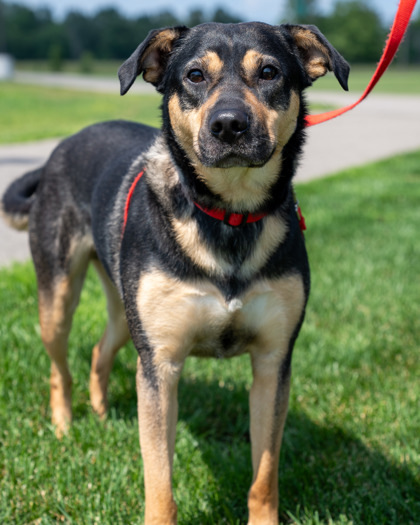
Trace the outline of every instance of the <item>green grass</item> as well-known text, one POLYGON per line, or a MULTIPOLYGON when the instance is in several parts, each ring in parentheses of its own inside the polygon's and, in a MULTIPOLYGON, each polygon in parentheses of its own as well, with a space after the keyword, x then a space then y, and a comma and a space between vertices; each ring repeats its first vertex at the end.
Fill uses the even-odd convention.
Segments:
MULTIPOLYGON (((375 87, 373 93, 402 94, 420 95, 420 67, 407 67, 391 66, 385 73, 375 87)), ((376 68, 376 65, 366 66, 355 66, 351 66, 349 80, 349 93, 360 93, 364 91, 368 84, 376 68)), ((342 91, 342 89, 332 73, 328 73, 326 76, 316 81, 311 88, 312 90, 325 91, 342 91)))
MULTIPOLYGON (((420 152, 340 173, 337 177, 298 186, 298 193, 308 226, 306 236, 312 271, 312 290, 305 323, 295 349, 290 407, 281 454, 279 487, 281 522, 309 525, 412 525, 420 523, 420 432, 418 347, 420 330, 419 302, 420 152)), ((101 424, 90 411, 88 396, 90 350, 100 336, 105 322, 105 306, 98 281, 90 274, 77 312, 70 341, 70 363, 74 376, 74 424, 68 436, 58 442, 49 423, 49 361, 39 339, 34 272, 29 263, 0 270, 0 523, 27 524, 31 523, 118 524, 141 523, 144 507, 143 478, 136 419, 135 372, 136 353, 131 343, 119 353, 110 381, 110 418, 101 424)), ((248 434, 248 396, 251 374, 247 355, 228 361, 189 359, 180 384, 180 414, 177 432, 174 481, 180 524, 241 524, 246 522, 246 495, 251 479, 250 450, 248 434)))
POLYGON ((84 127, 99 121, 120 118, 131 120, 137 120, 150 125, 159 125, 160 117, 159 107, 161 98, 158 94, 145 94, 140 96, 130 93, 123 98, 117 94, 90 93, 35 86, 30 86, 11 83, 0 83, 0 113, 1 117, 0 136, 0 143, 9 143, 67 136, 78 131, 84 127))
MULTIPOLYGON (((115 77, 119 68, 124 61, 125 60, 93 60, 92 65, 92 70, 91 74, 94 76, 111 76, 115 77)), ((19 60, 16 64, 16 70, 19 71, 51 72, 51 66, 49 62, 45 60, 19 60)), ((64 60, 62 66, 61 73, 83 74, 81 67, 81 62, 76 60, 64 60)))

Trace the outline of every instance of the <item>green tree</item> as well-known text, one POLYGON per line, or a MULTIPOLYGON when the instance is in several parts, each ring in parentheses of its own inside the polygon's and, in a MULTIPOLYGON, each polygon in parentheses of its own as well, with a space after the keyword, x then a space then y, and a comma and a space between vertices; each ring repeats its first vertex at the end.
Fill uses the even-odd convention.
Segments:
POLYGON ((242 21, 240 18, 224 10, 224 9, 220 7, 215 10, 215 11, 212 18, 212 21, 222 23, 237 23, 242 21))
POLYGON ((420 64, 420 13, 417 18, 411 22, 409 26, 404 40, 401 45, 396 58, 396 63, 403 64, 420 64))
POLYGON ((48 52, 48 57, 49 67, 51 71, 58 72, 63 69, 63 55, 61 46, 58 44, 52 44, 48 52))
POLYGON ((7 51, 6 38, 5 30, 6 26, 5 13, 5 9, 4 4, 2 0, 0 0, 0 53, 6 52, 7 51))
POLYGON ((94 54, 96 54, 98 50, 98 43, 99 37, 96 26, 92 23, 92 19, 76 11, 70 11, 66 16, 63 25, 63 32, 67 40, 71 59, 79 59, 84 52, 88 51, 94 54))
POLYGON ((92 53, 92 52, 84 50, 81 55, 79 62, 79 66, 81 73, 87 74, 91 74, 94 70, 94 57, 92 53))
POLYGON ((133 33, 134 27, 133 21, 123 17, 115 8, 106 8, 99 11, 92 19, 94 32, 97 34, 97 50, 96 54, 98 58, 102 58, 121 59, 127 57, 132 51, 132 44, 134 37, 133 33))
POLYGON ((292 23, 301 23, 306 24, 311 23, 315 23, 319 15, 319 9, 317 0, 287 0, 285 11, 285 21, 292 23))
POLYGON ((16 4, 9 4, 3 3, 4 25, 4 37, 7 43, 7 50, 17 58, 30 58, 34 59, 47 57, 52 46, 55 45, 60 46, 66 54, 67 46, 66 40, 61 30, 61 26, 54 21, 50 10, 44 8, 42 9, 33 10, 22 5, 16 4))
POLYGON ((380 17, 375 10, 363 1, 355 0, 349 1, 339 0, 335 5, 332 13, 327 17, 322 17, 318 22, 319 27, 325 35, 348 61, 354 63, 370 63, 378 61, 381 55, 386 35, 386 31, 382 24, 380 17))
POLYGON ((197 25, 199 25, 205 22, 206 18, 202 9, 193 9, 189 14, 186 24, 189 27, 193 27, 197 25))
POLYGON ((151 17, 150 20, 153 28, 167 27, 186 24, 185 22, 178 19, 171 11, 165 10, 151 17))

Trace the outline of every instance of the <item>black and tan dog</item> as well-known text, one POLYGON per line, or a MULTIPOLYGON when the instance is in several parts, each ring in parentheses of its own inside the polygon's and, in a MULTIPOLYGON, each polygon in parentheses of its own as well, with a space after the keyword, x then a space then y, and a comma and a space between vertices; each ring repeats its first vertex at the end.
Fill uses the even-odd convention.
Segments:
POLYGON ((12 224, 19 227, 29 224, 30 243, 38 281, 40 323, 43 342, 52 360, 51 383, 52 420, 61 434, 71 421, 71 377, 67 363, 67 340, 88 264, 92 261, 101 277, 108 301, 109 322, 102 340, 94 347, 90 383, 91 402, 96 413, 105 414, 108 379, 116 351, 131 337, 139 354, 137 380, 140 439, 145 471, 146 524, 176 524, 177 508, 172 495, 171 482, 177 412, 177 385, 185 359, 188 355, 230 357, 249 352, 254 377, 250 395, 250 429, 252 445, 253 481, 248 497, 249 523, 266 525, 278 523, 278 457, 287 409, 292 348, 302 323, 309 290, 309 271, 303 236, 299 228, 291 183, 303 142, 305 109, 302 91, 330 69, 346 90, 349 66, 314 26, 271 26, 259 23, 233 25, 205 24, 191 29, 180 27, 153 30, 120 69, 121 94, 125 94, 140 73, 163 94, 163 127, 160 131, 135 123, 118 121, 94 125, 60 143, 44 167, 27 174, 13 184, 3 198, 3 212, 12 224))

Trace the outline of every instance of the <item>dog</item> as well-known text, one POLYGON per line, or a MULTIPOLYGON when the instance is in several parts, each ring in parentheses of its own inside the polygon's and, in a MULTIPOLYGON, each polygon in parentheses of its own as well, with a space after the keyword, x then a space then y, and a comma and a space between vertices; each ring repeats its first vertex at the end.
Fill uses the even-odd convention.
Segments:
POLYGON ((41 337, 51 360, 51 411, 57 435, 63 435, 71 422, 71 376, 67 363, 67 340, 89 262, 95 266, 106 294, 109 320, 103 337, 93 349, 89 396, 94 410, 102 417, 106 413, 108 380, 115 354, 131 337, 138 352, 137 386, 140 444, 144 463, 146 524, 175 524, 178 516, 171 481, 177 417, 177 387, 184 362, 189 355, 224 358, 250 353, 254 381, 250 393, 250 426, 253 478, 248 497, 249 525, 278 524, 278 460, 288 403, 292 350, 304 318, 310 286, 309 264, 295 205, 292 181, 303 145, 306 108, 304 90, 330 70, 346 91, 350 66, 315 26, 289 25, 272 26, 255 22, 236 24, 204 24, 193 28, 175 27, 153 30, 118 70, 122 96, 140 74, 163 95, 161 130, 124 120, 96 124, 67 139, 57 146, 44 166, 21 177, 9 187, 2 199, 3 214, 13 227, 29 229, 30 244, 38 285, 41 337))

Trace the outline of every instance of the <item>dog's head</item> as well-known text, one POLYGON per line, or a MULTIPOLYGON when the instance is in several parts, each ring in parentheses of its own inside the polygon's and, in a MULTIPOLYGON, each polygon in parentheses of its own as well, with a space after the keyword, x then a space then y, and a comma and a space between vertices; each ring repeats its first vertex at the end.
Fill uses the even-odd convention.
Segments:
POLYGON ((283 149, 297 129, 299 117, 303 127, 302 90, 328 71, 333 71, 343 88, 347 90, 348 64, 315 27, 294 25, 271 26, 260 22, 239 24, 205 24, 189 29, 185 27, 168 28, 152 31, 145 40, 119 70, 122 94, 126 93, 141 72, 145 80, 152 83, 164 96, 164 116, 170 132, 201 180, 216 194, 241 207, 255 208, 265 199, 268 189, 280 172, 283 149), (243 203, 239 194, 246 192, 247 197, 243 203))

